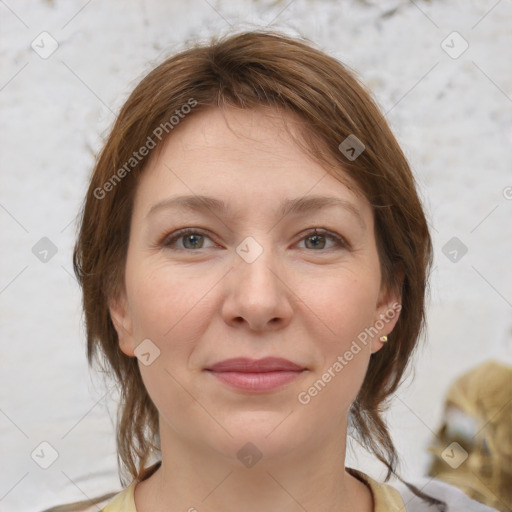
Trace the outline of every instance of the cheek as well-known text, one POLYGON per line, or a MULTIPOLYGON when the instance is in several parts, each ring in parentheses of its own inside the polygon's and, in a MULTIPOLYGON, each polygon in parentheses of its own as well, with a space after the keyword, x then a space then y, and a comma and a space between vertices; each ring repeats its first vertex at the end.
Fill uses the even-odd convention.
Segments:
POLYGON ((130 304, 132 312, 134 338, 139 341, 149 338, 159 350, 159 355, 148 367, 139 362, 139 368, 145 387, 160 413, 164 415, 168 423, 179 429, 179 421, 175 424, 176 419, 172 415, 167 415, 170 402, 174 410, 187 411, 193 406, 188 393, 184 391, 183 385, 189 377, 189 361, 193 352, 208 326, 210 319, 204 310, 208 302, 208 291, 215 284, 211 277, 191 277, 189 272, 160 265, 151 268, 147 264, 145 268, 139 267, 138 271, 131 274, 130 304))
POLYGON ((378 288, 370 277, 370 272, 359 272, 355 274, 351 272, 347 272, 334 279, 332 275, 321 281, 316 281, 314 287, 305 287, 302 296, 305 304, 325 327, 327 338, 323 338, 330 341, 327 345, 342 348, 362 331, 372 325, 375 317, 378 295, 378 288))
POLYGON ((319 365, 308 383, 309 388, 303 390, 311 398, 314 409, 327 415, 334 402, 341 411, 346 410, 357 395, 365 376, 371 353, 371 344, 359 338, 374 322, 379 291, 371 272, 353 272, 340 273, 337 279, 330 278, 316 282, 319 286, 309 289, 305 287, 303 292, 304 304, 303 315, 309 314, 310 324, 319 326, 316 332, 310 331, 310 335, 315 342, 319 365))
POLYGON ((213 285, 208 277, 191 277, 189 272, 180 271, 180 269, 158 266, 152 267, 139 267, 137 272, 132 273, 130 281, 132 289, 127 291, 130 294, 134 336, 138 339, 150 338, 162 351, 171 349, 175 352, 179 352, 182 348, 190 346, 190 341, 197 338, 207 322, 207 318, 202 313, 208 297, 207 292, 213 285))

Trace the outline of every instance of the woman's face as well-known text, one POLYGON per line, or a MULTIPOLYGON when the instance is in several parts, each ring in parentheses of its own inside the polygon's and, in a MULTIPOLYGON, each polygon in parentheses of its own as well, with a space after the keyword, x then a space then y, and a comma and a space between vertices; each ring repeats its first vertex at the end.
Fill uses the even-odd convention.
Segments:
POLYGON ((151 160, 141 177, 135 197, 126 267, 126 294, 111 304, 111 313, 124 354, 138 357, 141 374, 149 394, 159 412, 162 442, 200 445, 217 454, 234 458, 256 449, 245 444, 251 442, 269 463, 278 455, 344 441, 348 411, 362 384, 371 354, 383 347, 379 337, 391 331, 398 317, 398 297, 381 288, 381 278, 371 205, 305 155, 285 130, 280 118, 264 110, 227 110, 200 111, 175 128, 158 158, 151 160), (261 359, 270 357, 283 358, 298 366, 297 372, 279 367, 257 369, 228 367, 223 371, 211 371, 215 364, 233 358, 261 359), (197 203, 198 196, 207 196, 215 202, 197 203), (184 228, 192 228, 188 234, 177 233, 184 228), (185 195, 190 199, 172 203, 185 195), (222 201, 226 209, 214 207, 222 201))

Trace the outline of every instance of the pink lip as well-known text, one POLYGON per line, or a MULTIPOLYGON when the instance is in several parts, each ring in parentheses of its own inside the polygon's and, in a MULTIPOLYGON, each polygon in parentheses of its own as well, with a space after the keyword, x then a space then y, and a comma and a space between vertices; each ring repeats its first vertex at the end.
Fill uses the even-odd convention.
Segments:
POLYGON ((223 382, 234 388, 255 392, 268 391, 278 388, 300 376, 305 369, 302 367, 288 360, 280 358, 269 357, 257 360, 246 358, 238 358, 222 361, 210 367, 206 368, 210 373, 223 382))
POLYGON ((238 372, 257 373, 281 371, 301 371, 305 369, 297 364, 283 358, 269 357, 261 359, 239 358, 228 359, 215 364, 206 368, 208 370, 226 372, 238 372))

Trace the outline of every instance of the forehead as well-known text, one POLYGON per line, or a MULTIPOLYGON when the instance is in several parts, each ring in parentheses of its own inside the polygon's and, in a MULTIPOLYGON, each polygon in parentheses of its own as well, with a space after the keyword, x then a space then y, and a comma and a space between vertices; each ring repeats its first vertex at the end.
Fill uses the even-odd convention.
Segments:
POLYGON ((171 196, 196 194, 216 197, 238 210, 246 208, 276 208, 282 205, 284 198, 294 198, 309 195, 328 195, 356 203, 364 209, 370 210, 370 206, 345 173, 340 169, 343 181, 334 176, 304 152, 293 137, 299 138, 302 120, 291 114, 284 114, 268 109, 246 110, 231 108, 222 109, 218 108, 195 113, 172 132, 155 158, 150 159, 140 179, 136 196, 136 206, 142 216, 146 216, 154 205, 171 196))

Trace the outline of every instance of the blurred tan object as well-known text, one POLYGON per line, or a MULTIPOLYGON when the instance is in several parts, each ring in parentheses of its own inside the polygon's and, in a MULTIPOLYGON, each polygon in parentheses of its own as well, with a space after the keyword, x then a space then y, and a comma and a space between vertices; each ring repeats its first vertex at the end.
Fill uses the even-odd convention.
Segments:
POLYGON ((429 476, 435 477, 459 488, 471 498, 501 511, 512 512, 512 367, 494 360, 488 360, 464 374, 455 381, 447 392, 442 425, 437 434, 437 438, 428 449, 435 457, 428 472, 429 476))

